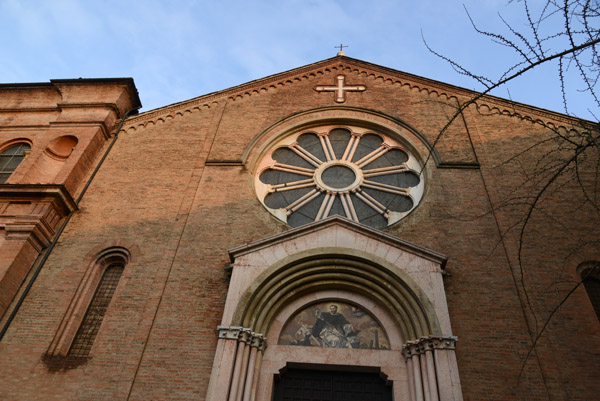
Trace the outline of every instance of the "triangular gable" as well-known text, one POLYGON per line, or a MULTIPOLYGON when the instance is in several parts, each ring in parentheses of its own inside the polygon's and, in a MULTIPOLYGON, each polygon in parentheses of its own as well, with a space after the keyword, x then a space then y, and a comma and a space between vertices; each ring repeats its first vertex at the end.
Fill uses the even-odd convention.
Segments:
MULTIPOLYGON (((302 80, 332 72, 346 73, 351 72, 361 74, 393 85, 408 86, 409 88, 446 98, 460 97, 467 100, 479 96, 479 92, 397 70, 360 60, 344 56, 338 56, 327 59, 255 80, 232 87, 142 113, 129 119, 125 128, 139 125, 145 122, 174 117, 196 109, 210 108, 217 102, 223 99, 237 100, 263 92, 291 85, 302 80)), ((497 113, 515 115, 523 119, 538 120, 542 118, 567 124, 581 124, 586 121, 563 114, 520 103, 490 95, 485 95, 476 101, 478 107, 485 105, 488 110, 493 110, 497 113)))
MULTIPOLYGON (((321 238, 340 230, 341 229, 349 233, 355 233, 365 242, 371 239, 378 242, 385 243, 398 249, 431 261, 437 264, 442 268, 445 266, 447 260, 446 256, 434 251, 386 233, 382 231, 360 224, 338 215, 335 215, 319 221, 305 225, 241 246, 229 250, 229 255, 232 262, 241 256, 274 246, 283 244, 305 236, 309 234, 318 234, 321 238)), ((341 246, 347 245, 351 243, 343 241, 348 240, 340 237, 339 241, 335 241, 341 246)))

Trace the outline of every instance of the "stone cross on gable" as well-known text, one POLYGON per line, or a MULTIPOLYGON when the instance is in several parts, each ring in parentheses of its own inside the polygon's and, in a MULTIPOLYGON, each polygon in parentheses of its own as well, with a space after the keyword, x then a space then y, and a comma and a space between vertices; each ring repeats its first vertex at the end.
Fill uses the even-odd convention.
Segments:
POLYGON ((345 75, 338 75, 336 79, 337 79, 337 86, 318 86, 314 88, 318 92, 336 92, 335 102, 340 103, 345 102, 345 91, 357 91, 361 92, 366 90, 366 86, 363 85, 345 86, 345 75))

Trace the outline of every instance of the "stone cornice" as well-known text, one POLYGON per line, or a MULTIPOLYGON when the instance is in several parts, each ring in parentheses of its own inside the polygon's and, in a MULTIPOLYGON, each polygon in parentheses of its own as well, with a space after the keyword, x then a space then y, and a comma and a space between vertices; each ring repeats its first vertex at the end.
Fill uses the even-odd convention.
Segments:
POLYGON ((30 107, 8 108, 0 108, 0 113, 18 113, 33 112, 37 113, 44 112, 60 112, 60 108, 58 106, 54 107, 37 107, 33 106, 35 107, 30 107))
POLYGON ((73 108, 83 108, 87 109, 92 108, 99 108, 110 109, 118 114, 119 112, 118 106, 114 103, 100 102, 91 102, 87 103, 57 103, 58 108, 62 109, 73 108))
POLYGON ((572 129, 577 129, 583 131, 600 131, 600 124, 591 121, 585 120, 532 106, 518 103, 512 103, 506 100, 500 99, 504 102, 491 103, 475 102, 474 106, 481 115, 496 115, 510 117, 532 122, 551 129, 557 129, 562 128, 567 130, 572 129), (535 116, 541 116, 546 118, 546 120, 539 118, 535 116))
POLYGON ((10 132, 15 131, 21 133, 27 131, 54 128, 91 128, 89 127, 101 129, 104 139, 110 138, 110 134, 109 130, 114 127, 107 127, 103 121, 56 121, 52 121, 45 124, 29 125, 22 125, 4 126, 0 127, 0 132, 10 132))

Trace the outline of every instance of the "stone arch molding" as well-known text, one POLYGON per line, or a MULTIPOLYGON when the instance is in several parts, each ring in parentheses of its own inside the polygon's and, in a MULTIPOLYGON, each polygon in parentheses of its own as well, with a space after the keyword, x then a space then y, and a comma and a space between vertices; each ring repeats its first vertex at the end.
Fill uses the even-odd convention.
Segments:
POLYGON ((424 336, 442 334, 434 308, 426 295, 408 274, 400 270, 393 271, 386 260, 359 250, 341 247, 321 247, 307 250, 290 256, 269 267, 255 279, 241 296, 232 320, 233 325, 247 327, 256 332, 267 332, 270 325, 284 306, 304 295, 331 288, 364 295, 373 298, 379 304, 386 305, 398 326, 404 339, 417 339, 424 336))
POLYGON ((276 142, 294 131, 324 124, 346 124, 363 126, 377 130, 402 142, 411 152, 420 157, 421 161, 426 160, 430 154, 437 165, 441 162, 439 153, 423 134, 405 122, 381 112, 364 108, 349 106, 328 106, 300 111, 285 117, 275 122, 260 132, 248 143, 241 156, 242 162, 255 166, 262 155, 276 142))
POLYGON ((456 338, 452 334, 442 279, 445 256, 377 230, 335 216, 230 250, 232 275, 221 325, 218 329, 218 341, 207 399, 233 401, 270 400, 274 375, 288 363, 301 364, 319 363, 337 365, 342 361, 353 366, 378 367, 393 380, 395 400, 418 401, 462 400, 454 349, 456 338), (345 302, 370 308, 392 340, 391 350, 339 349, 278 345, 276 341, 285 322, 294 312, 311 304, 328 300, 345 302))

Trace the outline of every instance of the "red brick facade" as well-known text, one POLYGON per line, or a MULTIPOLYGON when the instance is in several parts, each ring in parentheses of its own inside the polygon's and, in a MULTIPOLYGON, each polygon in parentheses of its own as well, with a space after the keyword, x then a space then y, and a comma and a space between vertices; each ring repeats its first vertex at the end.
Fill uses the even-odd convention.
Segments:
POLYGON ((426 187, 421 203, 407 217, 382 232, 447 256, 444 286, 453 334, 459 338, 455 349, 464 400, 592 400, 600 393, 600 324, 583 286, 579 286, 558 309, 558 305, 580 279, 577 269, 583 262, 599 261, 600 218, 589 200, 598 196, 596 170, 597 152, 576 167, 572 163, 538 200, 530 216, 529 207, 569 150, 557 147, 557 134, 575 137, 586 131, 598 135, 598 129, 560 114, 487 96, 468 107, 444 130, 459 105, 475 96, 470 91, 341 56, 308 66, 127 118, 112 149, 78 205, 75 200, 103 155, 124 113, 140 106, 132 81, 118 79, 53 81, 49 84, 0 86, 0 152, 16 139, 31 143, 31 151, 0 190, 0 312, 6 332, 0 343, 0 400, 206 400, 230 276, 228 250, 290 230, 262 206, 254 193, 256 166, 269 145, 297 126, 350 123, 381 127, 415 145, 425 164, 426 187), (63 360, 99 278, 102 255, 113 250, 126 252, 126 265, 88 358, 75 363, 63 360), (73 215, 13 318, 9 318, 35 268, 68 214, 73 215), (364 85, 366 90, 345 93, 344 102, 337 102, 334 93, 315 91, 316 86, 333 85, 342 73, 347 85, 364 85), (521 241, 520 234, 524 219, 528 222, 521 241), (532 341, 543 331, 532 352, 532 341))

